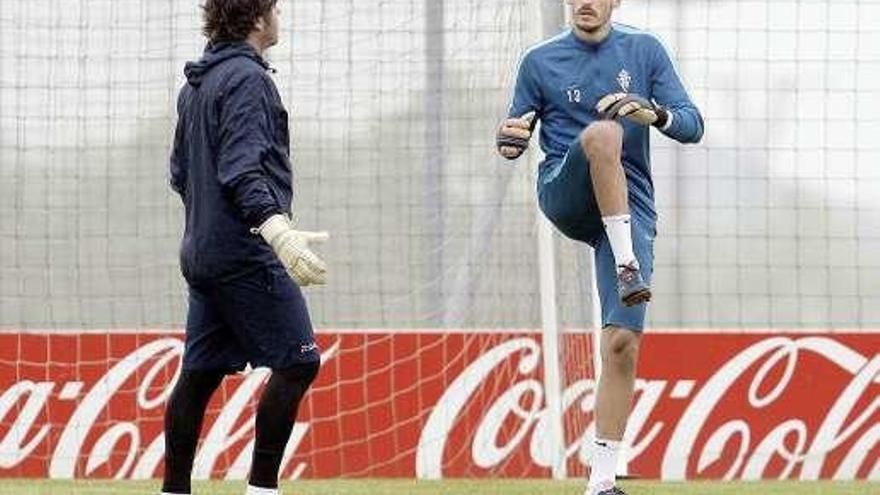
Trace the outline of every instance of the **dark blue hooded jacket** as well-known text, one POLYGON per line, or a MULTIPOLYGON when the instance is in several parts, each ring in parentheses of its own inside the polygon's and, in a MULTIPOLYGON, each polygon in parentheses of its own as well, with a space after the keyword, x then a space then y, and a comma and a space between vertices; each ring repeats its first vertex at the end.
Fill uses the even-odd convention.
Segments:
POLYGON ((289 156, 288 116, 273 81, 268 74, 268 65, 251 46, 243 42, 210 44, 199 61, 186 63, 187 84, 181 89, 177 103, 178 120, 170 163, 171 187, 179 193, 185 206, 186 218, 180 256, 182 272, 190 284, 233 278, 267 265, 280 263, 271 249, 260 236, 251 233, 250 229, 258 226, 272 214, 289 212, 292 198, 292 174, 289 156))

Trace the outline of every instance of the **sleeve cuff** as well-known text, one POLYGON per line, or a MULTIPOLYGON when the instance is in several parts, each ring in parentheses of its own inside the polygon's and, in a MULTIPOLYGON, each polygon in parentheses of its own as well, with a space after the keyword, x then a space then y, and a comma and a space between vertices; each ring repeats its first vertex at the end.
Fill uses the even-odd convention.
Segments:
POLYGON ((674 120, 674 112, 671 110, 667 109, 667 120, 665 124, 660 128, 662 131, 666 131, 671 128, 672 124, 674 120))

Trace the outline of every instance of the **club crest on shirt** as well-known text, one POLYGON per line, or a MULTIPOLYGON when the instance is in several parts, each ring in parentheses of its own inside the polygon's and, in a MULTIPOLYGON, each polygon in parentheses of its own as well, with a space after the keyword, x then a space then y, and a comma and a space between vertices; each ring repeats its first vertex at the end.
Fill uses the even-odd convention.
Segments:
POLYGON ((632 79, 629 73, 623 68, 618 74, 617 78, 617 82, 618 82, 623 92, 629 92, 629 89, 632 79))

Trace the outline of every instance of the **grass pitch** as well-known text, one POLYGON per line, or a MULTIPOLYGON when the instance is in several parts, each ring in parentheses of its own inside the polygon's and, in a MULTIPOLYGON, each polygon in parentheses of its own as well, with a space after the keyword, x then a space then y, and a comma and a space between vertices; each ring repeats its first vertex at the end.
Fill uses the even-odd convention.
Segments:
MULTIPOLYGON (((303 481, 284 483, 282 495, 527 495, 582 495, 584 483, 580 481, 561 482, 533 480, 447 480, 434 482, 403 480, 327 480, 323 481, 303 481)), ((693 482, 684 484, 635 481, 626 481, 621 484, 631 495, 880 495, 880 483, 854 482, 837 483, 825 482, 721 483, 693 482)), ((159 482, 96 481, 0 480, 0 495, 159 495, 159 482)), ((245 487, 242 482, 215 482, 194 483, 193 495, 242 495, 245 487)))

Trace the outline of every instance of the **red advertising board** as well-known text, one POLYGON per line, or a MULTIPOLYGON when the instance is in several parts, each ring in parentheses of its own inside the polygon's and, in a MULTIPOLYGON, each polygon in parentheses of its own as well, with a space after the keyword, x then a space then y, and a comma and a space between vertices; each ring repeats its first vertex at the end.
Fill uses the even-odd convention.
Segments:
MULTIPOLYGON (((671 479, 880 479, 880 333, 668 332, 646 334, 639 364, 637 391, 627 436, 629 471, 641 477, 671 479)), ((303 405, 284 460, 284 477, 374 477, 549 476, 556 443, 549 431, 558 417, 547 412, 540 334, 531 332, 450 332, 321 332, 319 339, 324 363, 320 375, 303 405)), ((179 334, 156 332, 0 333, 0 477, 88 477, 151 478, 160 475, 163 451, 162 414, 178 368, 183 343, 179 334)), ((254 405, 267 372, 258 370, 230 377, 211 403, 194 470, 194 477, 243 478, 247 472, 252 446, 254 405)), ((562 400, 567 474, 581 477, 587 472, 595 388, 589 359, 590 336, 582 332, 565 334, 561 347, 571 350, 564 359, 562 400)))

